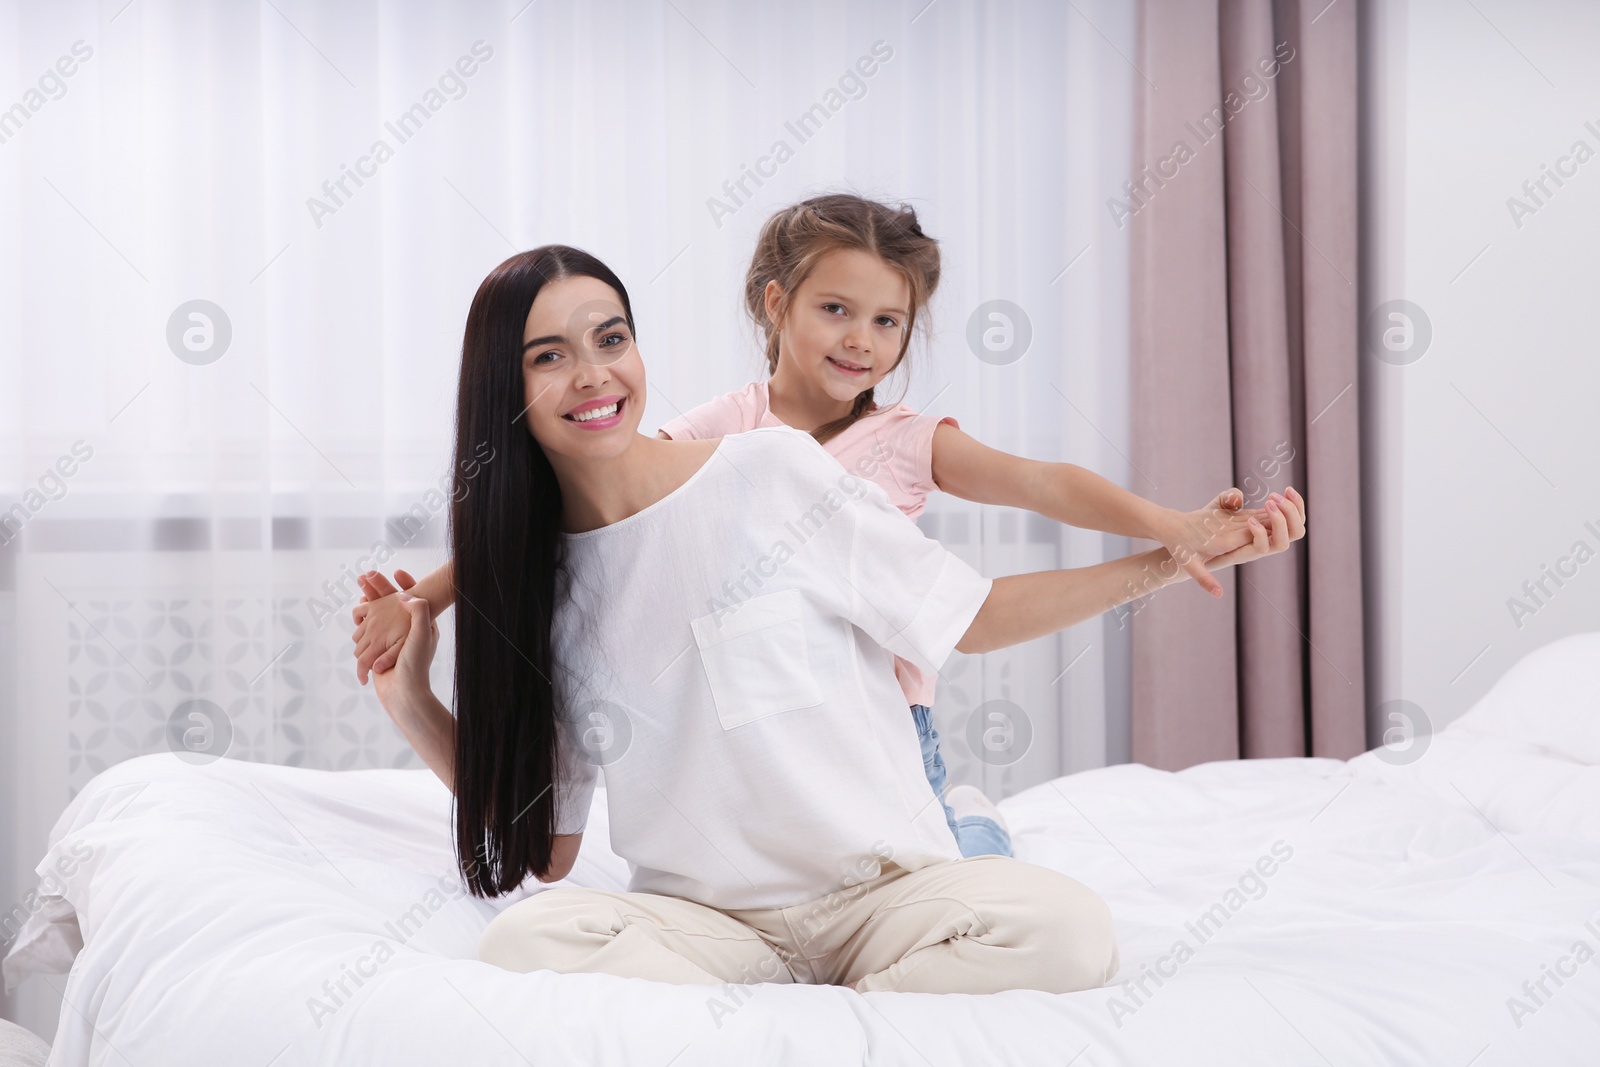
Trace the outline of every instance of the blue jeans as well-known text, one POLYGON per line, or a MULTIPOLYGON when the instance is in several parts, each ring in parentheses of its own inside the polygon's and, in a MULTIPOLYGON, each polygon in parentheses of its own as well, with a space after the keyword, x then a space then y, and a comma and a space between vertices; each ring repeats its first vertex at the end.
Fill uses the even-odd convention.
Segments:
POLYGON ((949 806, 943 800, 947 771, 939 749, 939 735, 933 724, 930 708, 924 705, 911 705, 910 709, 917 729, 926 774, 935 796, 940 800, 949 826, 964 857, 993 854, 1008 857, 1013 855, 1009 833, 993 820, 982 816, 966 816, 958 820, 949 806))

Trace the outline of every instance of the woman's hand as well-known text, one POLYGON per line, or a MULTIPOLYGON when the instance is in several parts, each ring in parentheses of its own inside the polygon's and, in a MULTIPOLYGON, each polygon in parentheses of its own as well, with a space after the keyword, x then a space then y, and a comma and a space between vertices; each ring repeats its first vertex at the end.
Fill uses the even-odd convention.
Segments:
POLYGON ((1223 491, 1206 507, 1187 513, 1169 509, 1157 526, 1156 537, 1192 579, 1215 598, 1223 595, 1223 586, 1209 573, 1207 561, 1253 543, 1254 531, 1249 524, 1252 517, 1264 523, 1270 517, 1267 509, 1243 509, 1244 495, 1238 488, 1230 488, 1223 491))
MULTIPOLYGON (((383 673, 395 665, 411 625, 410 618, 396 595, 398 591, 381 573, 374 571, 359 575, 357 580, 362 592, 362 600, 351 613, 357 626, 352 638, 356 645, 357 671, 359 682, 366 686, 370 672, 383 673)), ((405 570, 396 570, 395 577, 401 590, 409 590, 417 583, 405 570)))
MULTIPOLYGON (((428 600, 396 590, 359 606, 357 610, 386 601, 398 608, 407 628, 397 652, 393 668, 373 674, 374 687, 385 711, 422 760, 437 774, 446 787, 454 791, 455 722, 451 714, 430 691, 429 670, 437 646, 438 632, 428 600)), ((386 581, 369 589, 369 582, 363 580, 362 587, 370 594, 388 585, 386 581)), ((409 586, 409 575, 400 579, 409 586)))
MULTIPOLYGON (((373 676, 378 697, 393 719, 413 704, 418 696, 431 693, 429 670, 436 650, 439 631, 427 601, 402 591, 384 599, 394 599, 399 605, 410 626, 393 668, 373 676)), ((397 717, 396 722, 404 728, 397 717)))
POLYGON ((1213 569, 1233 566, 1286 550, 1291 542, 1304 538, 1306 529, 1306 506, 1303 497, 1291 487, 1287 487, 1284 495, 1271 494, 1264 509, 1268 520, 1264 523, 1252 516, 1246 521, 1252 536, 1251 543, 1205 560, 1206 565, 1213 569))

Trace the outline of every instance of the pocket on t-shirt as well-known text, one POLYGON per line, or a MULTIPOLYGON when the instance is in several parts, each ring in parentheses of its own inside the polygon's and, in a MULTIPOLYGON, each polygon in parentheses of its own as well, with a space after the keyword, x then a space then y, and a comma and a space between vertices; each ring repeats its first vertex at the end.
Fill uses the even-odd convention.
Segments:
POLYGON ((822 694, 810 667, 803 617, 803 598, 799 590, 791 589, 748 599, 732 607, 691 620, 691 625, 722 727, 728 730, 766 717, 822 704, 822 694))

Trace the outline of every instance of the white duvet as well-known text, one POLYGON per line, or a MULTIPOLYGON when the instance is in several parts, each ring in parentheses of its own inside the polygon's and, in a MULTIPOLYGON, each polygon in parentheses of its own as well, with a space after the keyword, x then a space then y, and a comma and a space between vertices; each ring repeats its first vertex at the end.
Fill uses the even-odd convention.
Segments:
MULTIPOLYGON (((832 986, 680 987, 599 975, 511 974, 475 960, 479 931, 517 895, 488 903, 461 892, 449 848, 449 795, 430 771, 321 772, 227 760, 197 768, 168 755, 132 759, 97 776, 59 819, 38 872, 48 890, 5 962, 7 985, 34 971, 66 992, 51 1065, 546 1064, 1118 1064, 1425 1065, 1600 1064, 1600 664, 1600 633, 1568 638, 1523 660, 1464 719, 1408 750, 1375 750, 1349 761, 1294 759, 1209 763, 1174 775, 1131 764, 1068 776, 1004 801, 1020 858, 1071 874, 1107 899, 1117 924, 1123 968, 1110 987, 1061 997, 1026 990, 986 997, 852 992, 832 986)), ((572 884, 623 888, 627 867, 606 849, 604 792, 600 790, 572 884)))

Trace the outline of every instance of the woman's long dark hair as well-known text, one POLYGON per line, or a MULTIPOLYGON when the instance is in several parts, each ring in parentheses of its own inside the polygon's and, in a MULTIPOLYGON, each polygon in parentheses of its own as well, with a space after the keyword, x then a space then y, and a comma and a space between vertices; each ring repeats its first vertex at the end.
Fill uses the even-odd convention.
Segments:
POLYGON ((544 284, 564 277, 589 276, 615 290, 632 330, 631 303, 619 278, 597 258, 573 247, 549 245, 507 258, 484 279, 472 302, 464 334, 456 426, 455 472, 477 465, 478 474, 452 497, 450 539, 456 596, 455 743, 454 773, 456 854, 471 893, 480 897, 500 896, 550 868, 558 792, 557 713, 551 634, 561 554, 562 493, 550 462, 527 428, 523 362, 523 332, 531 306, 544 284))

